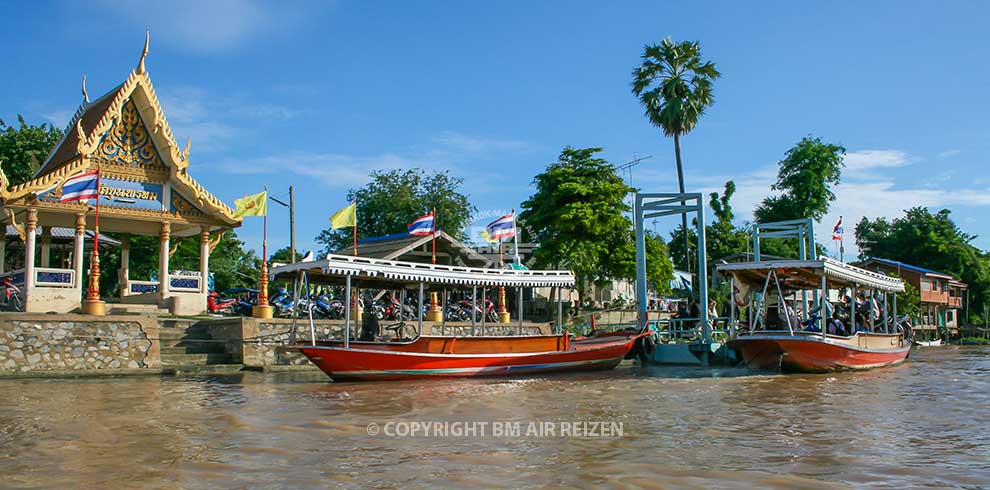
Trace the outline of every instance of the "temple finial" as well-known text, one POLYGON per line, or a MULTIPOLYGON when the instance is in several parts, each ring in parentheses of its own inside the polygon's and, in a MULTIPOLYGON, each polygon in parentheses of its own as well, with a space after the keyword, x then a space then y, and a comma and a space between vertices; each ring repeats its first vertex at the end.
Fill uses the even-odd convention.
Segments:
POLYGON ((85 73, 82 77, 82 86, 81 86, 83 98, 84 98, 84 103, 88 104, 90 101, 87 90, 86 83, 86 77, 85 73))
POLYGON ((137 74, 143 74, 145 71, 145 59, 147 55, 149 50, 150 36, 150 31, 146 31, 146 38, 144 46, 139 62, 137 69, 137 74))
POLYGON ((191 137, 188 137, 187 140, 186 144, 182 152, 184 159, 188 162, 191 146, 191 137))

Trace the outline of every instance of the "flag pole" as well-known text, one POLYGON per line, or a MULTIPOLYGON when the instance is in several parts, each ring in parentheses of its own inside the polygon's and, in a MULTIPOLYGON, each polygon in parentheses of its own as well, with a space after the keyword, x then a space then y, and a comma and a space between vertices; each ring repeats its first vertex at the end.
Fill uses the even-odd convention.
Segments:
MULTIPOLYGON (((435 291, 431 291, 430 296, 430 305, 427 314, 427 320, 434 322, 443 322, 443 311, 440 306, 440 303, 438 299, 438 293, 435 291)), ((433 208, 429 214, 432 218, 432 228, 431 233, 432 237, 432 252, 431 263, 435 265, 436 263, 436 217, 435 208, 433 208)))
POLYGON ((88 289, 85 301, 83 303, 83 313, 101 316, 106 315, 105 304, 100 298, 99 277, 100 273, 99 254, 99 223, 101 174, 101 167, 99 161, 97 161, 96 201, 94 225, 95 230, 94 237, 94 246, 92 255, 88 289))
POLYGON ((513 207, 512 212, 513 232, 514 244, 514 248, 515 262, 518 266, 520 264, 520 260, 518 246, 518 235, 516 221, 515 213, 515 209, 513 207))
POLYGON ((267 212, 268 186, 264 186, 264 200, 265 212, 263 216, 263 252, 259 283, 258 304, 252 308, 252 316, 256 318, 272 318, 273 314, 273 310, 269 302, 267 289, 269 281, 267 265, 267 212))
POLYGON ((356 203, 356 198, 353 202, 355 207, 354 214, 353 237, 353 254, 356 258, 357 254, 357 227, 356 210, 357 212, 356 203))

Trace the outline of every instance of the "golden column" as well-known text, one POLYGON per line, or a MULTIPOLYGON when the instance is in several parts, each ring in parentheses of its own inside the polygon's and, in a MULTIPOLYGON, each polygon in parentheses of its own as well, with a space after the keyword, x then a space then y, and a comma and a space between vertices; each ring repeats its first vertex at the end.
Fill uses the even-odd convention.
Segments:
POLYGON ((256 318, 264 318, 266 319, 273 318, 273 309, 269 302, 267 291, 268 289, 269 279, 266 261, 264 258, 261 265, 261 269, 259 285, 258 304, 252 308, 252 316, 256 318))
POLYGON ((99 232, 100 234, 98 223, 94 228, 95 238, 91 258, 91 267, 89 273, 89 282, 86 297, 83 301, 81 306, 81 310, 83 314, 98 316, 102 316, 106 315, 106 307, 105 302, 100 299, 100 265, 98 241, 99 232))
MULTIPOLYGON (((506 307, 506 295, 504 286, 500 286, 498 290, 498 306, 497 310, 498 318, 498 323, 506 324, 510 323, 511 316, 506 307)), ((504 268, 503 256, 501 238, 499 241, 499 265, 500 269, 504 268)))

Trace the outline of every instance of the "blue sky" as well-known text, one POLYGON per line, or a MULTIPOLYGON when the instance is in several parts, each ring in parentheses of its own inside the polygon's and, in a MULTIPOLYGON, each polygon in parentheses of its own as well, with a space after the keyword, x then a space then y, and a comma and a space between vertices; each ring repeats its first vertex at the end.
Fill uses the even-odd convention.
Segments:
MULTIPOLYGON (((947 208, 981 248, 990 248, 990 223, 983 218, 990 207, 990 126, 985 115, 990 105, 990 38, 985 29, 990 4, 982 2, 591 2, 265 2, 233 0, 152 2, 98 0, 93 2, 16 2, 0 6, 0 39, 7 48, 0 79, 0 118, 10 122, 21 112, 29 121, 65 124, 80 102, 80 77, 86 74, 93 99, 122 81, 136 64, 147 28, 152 38, 147 65, 177 140, 193 139, 190 173, 227 202, 268 185, 275 196, 284 196, 290 183, 297 187, 299 248, 312 248, 330 213, 345 205, 346 190, 366 183, 369 170, 414 167, 451 171, 466 180, 464 190, 485 218, 517 206, 532 193, 531 181, 566 145, 605 148, 604 157, 619 165, 637 156, 653 156, 634 169, 632 185, 656 192, 676 190, 672 142, 649 125, 628 86, 644 44, 671 37, 701 41, 705 57, 716 62, 723 75, 715 86, 716 102, 694 132, 682 140, 688 190, 710 192, 732 178, 740 189, 733 203, 740 221, 751 219, 751 209, 768 191, 783 152, 809 133, 843 145, 850 151, 838 200, 818 231, 824 241, 838 216, 844 214, 848 233, 861 216, 893 216, 914 205, 947 208)), ((288 244, 288 214, 272 206, 270 249, 288 244)), ((249 219, 237 233, 260 251, 261 222, 249 219)), ((674 219, 657 223, 659 232, 673 227, 674 219)))

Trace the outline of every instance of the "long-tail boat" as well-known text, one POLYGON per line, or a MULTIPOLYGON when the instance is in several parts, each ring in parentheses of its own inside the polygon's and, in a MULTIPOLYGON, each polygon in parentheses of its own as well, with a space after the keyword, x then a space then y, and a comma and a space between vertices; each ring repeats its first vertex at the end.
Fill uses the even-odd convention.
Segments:
POLYGON ((910 325, 897 321, 897 293, 905 290, 900 279, 869 271, 824 257, 818 260, 781 260, 725 264, 719 265, 717 270, 731 277, 733 336, 727 345, 738 353, 748 367, 762 369, 778 369, 785 372, 820 372, 869 369, 890 366, 902 362, 908 358, 912 343, 910 325), (830 288, 844 289, 850 294, 836 297, 836 302, 843 302, 843 308, 831 307, 830 288), (746 305, 747 322, 741 322, 737 316, 737 305, 746 305), (857 313, 857 291, 864 291, 864 301, 858 308, 868 310, 857 313), (887 307, 892 303, 892 314, 887 307))
MULTIPOLYGON (((416 336, 410 339, 402 338, 403 323, 385 329, 395 330, 397 340, 386 340, 377 336, 375 340, 355 340, 351 338, 353 327, 350 308, 345 316, 343 340, 316 340, 315 327, 310 319, 310 343, 289 345, 286 349, 300 352, 335 381, 375 380, 518 375, 556 372, 612 369, 625 358, 638 340, 647 334, 636 331, 592 337, 572 337, 563 329, 562 304, 558 293, 556 332, 549 335, 523 335, 522 315, 517 313, 518 335, 489 336, 484 314, 471 320, 471 335, 423 335, 423 319, 418 317, 416 336)), ((375 259, 330 254, 323 260, 279 266, 272 269, 273 277, 304 279, 308 283, 344 285, 345 304, 351 304, 351 288, 398 291, 402 295, 411 290, 418 294, 419 312, 423 311, 425 292, 452 289, 471 290, 472 303, 476 304, 478 288, 485 298, 486 289, 497 288, 574 287, 574 275, 569 271, 545 271, 473 268, 375 259)))

